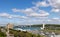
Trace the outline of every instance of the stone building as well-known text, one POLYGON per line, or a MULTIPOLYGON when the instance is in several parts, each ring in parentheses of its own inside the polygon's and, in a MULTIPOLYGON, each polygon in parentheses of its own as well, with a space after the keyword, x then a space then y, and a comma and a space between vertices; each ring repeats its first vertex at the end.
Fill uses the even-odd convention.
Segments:
POLYGON ((13 24, 9 23, 8 23, 6 27, 6 28, 11 29, 13 29, 13 24))

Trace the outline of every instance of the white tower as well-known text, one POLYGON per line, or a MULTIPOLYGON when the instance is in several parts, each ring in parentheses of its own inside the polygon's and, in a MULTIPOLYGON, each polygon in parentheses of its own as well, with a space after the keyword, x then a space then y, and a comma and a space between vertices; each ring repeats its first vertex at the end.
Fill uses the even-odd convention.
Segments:
POLYGON ((43 30, 45 28, 45 24, 43 22, 43 30))

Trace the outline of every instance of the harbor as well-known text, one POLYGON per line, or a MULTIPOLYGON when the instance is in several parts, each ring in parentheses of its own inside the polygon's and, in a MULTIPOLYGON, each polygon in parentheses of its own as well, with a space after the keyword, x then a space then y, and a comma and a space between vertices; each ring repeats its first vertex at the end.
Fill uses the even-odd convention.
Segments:
MULTIPOLYGON (((46 30, 45 27, 46 28, 43 23, 42 27, 31 27, 30 24, 28 28, 28 26, 24 27, 26 26, 23 26, 19 28, 19 27, 14 29, 24 31, 26 31, 30 33, 34 34, 38 35, 36 34, 42 35, 46 37, 60 37, 60 33, 55 33, 60 31, 56 30, 46 30), (41 29, 41 28, 45 28, 43 29, 41 29)), ((51 27, 52 28, 49 24, 50 27, 48 29, 51 27)), ((47 25, 47 27, 48 27, 48 26, 47 25)), ((57 29, 57 26, 56 27, 57 29)), ((54 29, 55 29, 55 28, 54 27, 54 29)))

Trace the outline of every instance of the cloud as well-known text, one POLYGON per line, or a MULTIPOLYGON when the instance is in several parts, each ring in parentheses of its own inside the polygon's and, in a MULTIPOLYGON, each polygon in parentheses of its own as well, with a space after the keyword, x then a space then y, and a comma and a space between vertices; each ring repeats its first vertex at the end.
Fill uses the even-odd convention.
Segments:
POLYGON ((42 1, 34 2, 32 3, 36 6, 34 7, 39 7, 37 8, 42 7, 46 7, 51 6, 52 8, 51 12, 60 12, 60 0, 46 0, 42 1), (48 2, 48 3, 47 4, 47 2, 48 2))
POLYGON ((48 6, 52 8, 51 11, 52 12, 60 12, 60 0, 43 0, 45 1, 35 3, 36 6, 40 7, 40 6, 44 7, 48 7, 48 6))
POLYGON ((0 13, 0 17, 12 18, 19 18, 26 19, 28 17, 24 16, 16 15, 5 13, 0 13))
POLYGON ((59 21, 60 19, 56 17, 51 19, 54 21, 59 21))
POLYGON ((36 7, 43 7, 41 6, 45 7, 48 7, 50 5, 45 1, 41 1, 43 2, 38 1, 40 2, 34 2, 32 3, 36 5, 36 7))
POLYGON ((40 10, 40 9, 37 11, 36 11, 32 8, 22 9, 24 10, 14 8, 14 9, 11 10, 14 12, 20 12, 26 14, 26 16, 33 17, 46 17, 50 14, 49 13, 43 10, 40 10), (39 13, 38 14, 38 12, 39 12, 39 13))
POLYGON ((48 0, 51 6, 56 8, 60 8, 60 0, 48 0))
POLYGON ((39 13, 33 13, 27 16, 36 17, 46 17, 50 14, 48 12, 41 10, 40 9, 39 13))
POLYGON ((60 2, 59 2, 60 0, 58 0, 56 1, 56 0, 48 0, 48 4, 47 1, 42 1, 41 3, 39 0, 38 2, 33 2, 34 6, 30 8, 26 8, 26 9, 17 9, 17 8, 14 8, 12 9, 13 12, 20 12, 20 13, 24 13, 26 16, 30 18, 30 20, 29 19, 25 21, 28 21, 28 22, 41 22, 41 21, 46 21, 47 22, 47 21, 53 23, 54 21, 59 21, 60 19, 59 18, 51 18, 51 19, 48 19, 44 17, 48 17, 50 14, 47 12, 43 10, 40 9, 40 7, 48 7, 48 6, 51 7, 52 9, 51 9, 51 12, 60 12, 60 2), (39 20, 32 20, 32 17, 33 17, 33 19, 38 18, 39 20), (43 20, 43 19, 46 19, 46 20, 43 20), (44 18, 42 19, 42 18, 44 18), (30 17, 31 17, 31 18, 30 17), (42 19, 42 20, 41 19, 42 19))
POLYGON ((49 19, 46 21, 50 24, 59 24, 60 22, 60 18, 56 17, 49 19))
POLYGON ((19 12, 19 13, 21 12, 22 13, 26 14, 26 16, 29 18, 25 19, 25 21, 22 22, 26 22, 27 21, 27 23, 38 23, 39 22, 43 23, 44 20, 47 19, 48 16, 51 15, 49 13, 43 10, 37 9, 36 11, 34 8, 36 8, 35 6, 34 8, 18 9, 15 8, 15 10, 12 10, 13 12, 19 12), (37 10, 39 10, 37 11, 37 10), (23 11, 22 11, 23 10, 23 11), (35 20, 34 19, 35 19, 35 20))
POLYGON ((51 11, 52 12, 60 12, 60 9, 53 8, 51 11))
POLYGON ((55 12, 60 12, 60 0, 48 0, 49 3, 52 8, 52 10, 50 11, 55 12))
MULTIPOLYGON (((38 1, 38 2, 33 2, 33 4, 35 5, 29 8, 25 8, 25 9, 17 9, 17 8, 14 8, 12 10, 14 13, 18 13, 18 12, 26 15, 21 16, 21 15, 13 15, 13 14, 8 14, 8 13, 0 13, 0 17, 6 17, 6 18, 19 18, 19 20, 17 22, 19 22, 19 25, 21 23, 23 24, 23 23, 29 23, 30 25, 31 23, 43 23, 43 20, 44 22, 49 22, 50 23, 50 22, 53 23, 53 22, 57 22, 60 21, 60 19, 56 17, 55 18, 48 18, 48 17, 50 14, 49 14, 50 12, 46 12, 49 11, 46 9, 47 11, 44 11, 45 9, 43 10, 40 9, 42 6, 44 9, 46 7, 49 9, 51 7, 52 9, 51 9, 51 12, 60 12, 60 0, 45 0, 45 1, 38 1), (49 7, 49 8, 48 7, 49 7)), ((54 14, 55 15, 55 14, 54 14)))
POLYGON ((15 12, 21 12, 27 14, 29 14, 35 12, 35 10, 34 12, 32 8, 20 9, 13 8, 12 11, 15 12))
POLYGON ((0 13, 0 16, 6 16, 6 17, 10 15, 6 13, 0 13))
POLYGON ((49 19, 46 21, 50 22, 53 20, 49 19))
POLYGON ((14 18, 18 18, 23 19, 27 19, 29 17, 17 15, 10 15, 14 18))
POLYGON ((28 8, 24 9, 20 9, 14 8, 12 10, 13 12, 17 12, 22 13, 29 17, 40 17, 38 18, 42 17, 46 17, 49 16, 49 13, 43 10, 40 10, 39 8, 40 6, 47 7, 50 5, 45 1, 39 2, 41 1, 38 2, 33 2, 33 3, 35 6, 28 8))
POLYGON ((4 13, 0 13, 0 17, 2 17, 13 18, 9 15, 11 14, 4 13))
POLYGON ((52 18, 55 20, 60 19, 58 18, 52 18))

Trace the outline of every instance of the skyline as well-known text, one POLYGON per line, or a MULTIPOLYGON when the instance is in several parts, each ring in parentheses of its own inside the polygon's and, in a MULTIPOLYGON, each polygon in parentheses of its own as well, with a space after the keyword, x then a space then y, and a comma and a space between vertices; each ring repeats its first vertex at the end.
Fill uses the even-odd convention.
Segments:
POLYGON ((0 24, 4 24, 11 23, 19 25, 23 25, 34 24, 40 24, 44 23, 49 24, 60 24, 60 0, 0 0, 0 24))

